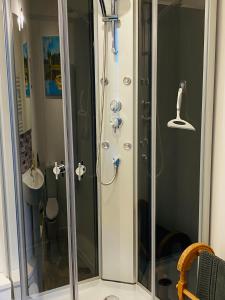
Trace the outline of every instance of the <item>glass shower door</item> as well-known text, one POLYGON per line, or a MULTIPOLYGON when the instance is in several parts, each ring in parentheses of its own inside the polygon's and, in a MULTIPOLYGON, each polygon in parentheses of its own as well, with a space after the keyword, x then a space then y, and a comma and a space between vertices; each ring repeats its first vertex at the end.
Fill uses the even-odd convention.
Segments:
POLYGON ((68 0, 66 11, 68 18, 66 22, 68 35, 68 45, 69 55, 68 59, 70 71, 69 80, 70 84, 71 108, 73 127, 73 139, 75 171, 76 225, 78 281, 90 279, 99 276, 98 255, 98 219, 97 196, 96 156, 96 154, 95 94, 94 45, 93 6, 93 0, 68 0))
MULTIPOLYGON (((163 1, 139 0, 139 19, 138 68, 139 72, 138 91, 138 179, 139 241, 138 245, 139 255, 138 281, 152 292, 155 296, 162 300, 168 300, 177 298, 176 284, 178 280, 177 262, 183 250, 191 244, 200 241, 207 242, 208 236, 210 200, 204 186, 209 185, 210 175, 204 166, 206 156, 210 162, 211 148, 206 142, 206 132, 208 128, 210 142, 211 136, 212 116, 206 117, 212 111, 213 91, 207 92, 211 82, 207 77, 214 69, 214 53, 208 58, 213 42, 208 42, 210 25, 214 31, 213 15, 216 3, 212 1, 163 1)), ((197 264, 190 273, 189 290, 195 290, 197 264)))
POLYGON ((71 109, 73 126, 73 139, 75 172, 76 224, 77 248, 78 280, 80 281, 93 278, 99 276, 98 257, 98 219, 97 196, 96 157, 96 126, 95 122, 96 118, 95 109, 95 80, 94 57, 94 36, 93 13, 93 0, 67 0, 68 30, 68 45, 69 55, 68 59, 70 71, 70 85, 71 101, 72 105, 71 109))
POLYGON ((68 56, 68 49, 65 45, 68 37, 65 31, 64 13, 62 1, 40 0, 24 0, 20 7, 7 6, 13 22, 13 38, 12 61, 14 65, 13 80, 15 86, 14 109, 11 113, 14 121, 15 131, 14 149, 15 171, 17 183, 17 216, 19 240, 20 270, 20 287, 15 273, 13 273, 14 293, 16 299, 25 299, 38 293, 53 291, 58 288, 70 285, 71 289, 66 288, 70 297, 74 300, 76 292, 77 266, 76 245, 75 186, 75 164, 74 166, 71 102, 71 98, 68 92, 67 77, 69 76, 67 60, 68 56))
POLYGON ((151 261, 152 259, 152 238, 151 216, 152 212, 151 205, 151 183, 150 185, 151 177, 151 109, 152 101, 151 103, 152 67, 152 43, 151 39, 152 23, 152 0, 139 0, 139 26, 138 24, 139 35, 138 48, 139 46, 138 61, 138 97, 139 101, 138 102, 138 257, 139 261, 138 276, 138 281, 151 291, 152 287, 151 271, 152 265, 151 261))
MULTIPOLYGON (((200 180, 201 148, 202 122, 202 111, 204 107, 202 92, 203 92, 203 76, 205 17, 205 1, 168 1, 164 4, 159 2, 158 7, 158 28, 157 103, 157 128, 156 133, 157 137, 156 160, 157 169, 156 180, 156 270, 155 274, 156 284, 156 296, 163 300, 173 299, 177 298, 176 284, 179 275, 176 269, 177 262, 182 251, 191 244, 199 241, 200 234, 199 227, 199 211, 201 207, 200 198, 200 180)), ((193 268, 189 282, 191 284, 190 289, 195 289, 196 273, 193 268)))

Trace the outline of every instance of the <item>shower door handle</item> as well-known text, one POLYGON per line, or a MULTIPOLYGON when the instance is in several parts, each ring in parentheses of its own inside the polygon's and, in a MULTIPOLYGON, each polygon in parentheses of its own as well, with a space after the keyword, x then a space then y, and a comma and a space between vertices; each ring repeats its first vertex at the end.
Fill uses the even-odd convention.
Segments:
POLYGON ((53 169, 53 173, 55 174, 56 180, 58 180, 60 174, 66 173, 65 172, 65 165, 63 164, 59 164, 56 162, 55 161, 55 165, 53 169))
POLYGON ((81 181, 83 176, 86 172, 86 168, 83 164, 82 162, 80 163, 78 163, 78 167, 76 168, 75 172, 78 178, 78 181, 81 181))

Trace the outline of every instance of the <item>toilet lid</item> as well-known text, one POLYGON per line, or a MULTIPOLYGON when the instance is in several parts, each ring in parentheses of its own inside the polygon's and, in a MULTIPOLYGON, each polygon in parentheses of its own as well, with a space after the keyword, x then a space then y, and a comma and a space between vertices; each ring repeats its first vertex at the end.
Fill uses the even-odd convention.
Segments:
POLYGON ((59 209, 58 202, 56 198, 48 198, 48 200, 46 208, 46 215, 48 219, 52 220, 56 218, 58 214, 59 209))

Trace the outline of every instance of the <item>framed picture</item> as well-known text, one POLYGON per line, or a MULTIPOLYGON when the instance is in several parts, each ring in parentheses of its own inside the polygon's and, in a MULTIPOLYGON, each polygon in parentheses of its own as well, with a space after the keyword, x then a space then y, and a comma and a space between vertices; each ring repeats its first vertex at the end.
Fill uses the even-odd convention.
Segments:
POLYGON ((25 94, 27 98, 29 98, 31 93, 30 90, 30 84, 29 67, 29 61, 28 46, 27 42, 22 45, 23 58, 24 64, 24 65, 25 87, 25 94))
POLYGON ((44 68, 45 91, 45 97, 57 98, 62 96, 62 86, 61 77, 60 56, 60 51, 59 36, 46 36, 42 38, 43 46, 44 68))

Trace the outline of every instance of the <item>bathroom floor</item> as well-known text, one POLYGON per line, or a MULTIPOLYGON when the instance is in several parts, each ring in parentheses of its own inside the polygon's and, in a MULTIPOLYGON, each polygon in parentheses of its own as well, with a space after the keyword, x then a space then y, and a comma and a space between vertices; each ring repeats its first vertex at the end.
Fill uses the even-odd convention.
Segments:
MULTIPOLYGON (((88 282, 79 283, 79 300, 105 300, 109 296, 116 296, 120 300, 153 300, 150 294, 146 292, 143 288, 138 285, 133 285, 114 282, 105 281, 98 279, 88 282)), ((51 293, 47 292, 42 294, 42 296, 38 295, 37 297, 32 297, 33 300, 70 300, 70 291, 69 287, 64 287, 57 289, 51 293)))
POLYGON ((118 297, 118 300, 150 300, 152 299, 151 295, 139 286, 137 285, 132 285, 120 283, 105 281, 101 280, 97 280, 92 282, 86 283, 81 283, 79 286, 79 300, 103 300, 108 296, 113 295, 118 297))

